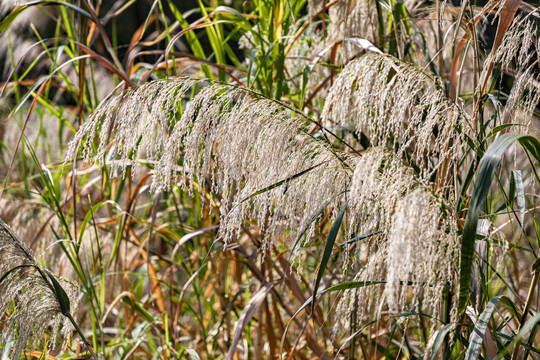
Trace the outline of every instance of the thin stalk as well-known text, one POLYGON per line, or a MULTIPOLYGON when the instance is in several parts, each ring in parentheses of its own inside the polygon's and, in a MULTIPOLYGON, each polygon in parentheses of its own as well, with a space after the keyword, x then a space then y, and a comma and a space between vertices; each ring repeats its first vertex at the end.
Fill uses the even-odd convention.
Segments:
MULTIPOLYGON (((480 107, 481 96, 476 89, 478 88, 478 83, 479 61, 479 53, 477 36, 476 31, 475 24, 473 21, 470 26, 470 31, 472 35, 473 51, 473 87, 475 90, 473 93, 473 103, 475 106, 474 108, 478 110, 480 107)), ((473 115, 473 122, 477 127, 477 133, 483 133, 483 128, 482 117, 480 116, 478 111, 475 111, 473 115), (476 122, 480 121, 480 123, 476 122)))
POLYGON ((443 45, 443 34, 441 24, 442 19, 441 18, 441 13, 440 0, 436 0, 437 23, 437 42, 438 64, 438 69, 439 77, 444 80, 444 58, 442 53, 443 45))
MULTIPOLYGON (((533 296, 539 280, 540 278, 540 271, 533 271, 533 278, 530 285, 525 306, 523 313, 517 332, 518 334, 524 325, 525 321, 533 300, 533 296)), ((520 338, 514 348, 511 359, 513 360, 517 359, 519 352, 521 342, 520 338)))
POLYGON ((69 315, 69 313, 65 315, 70 321, 81 338, 81 339, 91 354, 94 360, 97 360, 98 358, 97 354, 96 354, 87 340, 70 313, 69 315))
MULTIPOLYGON (((442 323, 446 325, 450 323, 451 321, 452 299, 452 294, 450 291, 450 287, 448 283, 442 290, 444 295, 443 308, 443 316, 442 323)), ((441 352, 441 358, 447 352, 450 346, 450 340, 448 336, 445 336, 443 346, 441 352)))

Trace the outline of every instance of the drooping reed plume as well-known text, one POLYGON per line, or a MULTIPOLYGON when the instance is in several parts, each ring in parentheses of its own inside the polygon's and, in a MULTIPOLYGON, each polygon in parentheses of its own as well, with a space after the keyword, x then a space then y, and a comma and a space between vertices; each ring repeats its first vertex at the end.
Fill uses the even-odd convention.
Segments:
POLYGON ((358 134, 363 132, 368 134, 373 146, 389 146, 396 149, 397 154, 410 153, 420 169, 422 177, 429 178, 447 158, 456 158, 463 147, 463 139, 457 135, 468 130, 466 114, 453 102, 448 99, 441 82, 421 69, 392 57, 375 54, 369 54, 350 62, 344 70, 340 73, 330 91, 324 106, 322 117, 327 124, 334 122, 342 126, 354 126, 358 134))
MULTIPOLYGON (((419 176, 394 153, 380 146, 357 155, 334 149, 331 142, 313 138, 309 133, 310 127, 327 139, 332 135, 304 115, 298 115, 282 104, 244 89, 216 83, 179 78, 151 82, 126 92, 102 104, 90 119, 80 129, 71 143, 68 158, 74 158, 80 151, 86 160, 92 158, 95 147, 98 163, 102 164, 110 159, 110 166, 122 169, 139 161, 155 163, 152 189, 156 191, 165 191, 174 183, 188 190, 207 187, 214 195, 221 214, 219 235, 227 244, 241 231, 246 219, 253 219, 264 239, 263 250, 271 248, 278 240, 293 241, 301 229, 310 226, 311 217, 331 202, 330 218, 335 219, 346 200, 350 203, 345 227, 349 236, 377 233, 373 241, 362 247, 364 253, 358 254, 360 265, 355 265, 356 278, 386 280, 387 274, 393 277, 386 287, 393 309, 404 294, 398 288, 410 274, 402 272, 404 264, 395 258, 412 236, 418 242, 410 244, 407 251, 415 253, 419 270, 414 277, 414 304, 418 304, 421 297, 429 297, 424 303, 434 308, 440 301, 440 286, 455 287, 455 265, 433 273, 434 264, 449 265, 447 259, 458 252, 454 228, 448 236, 441 228, 447 227, 444 216, 438 212, 433 214, 431 227, 416 228, 412 225, 396 230, 401 217, 395 213, 402 198, 415 199, 419 207, 427 201, 433 209, 438 201, 434 196, 425 201, 418 193, 430 185, 425 176, 419 176), (199 88, 196 95, 188 102, 185 93, 199 88), (425 241, 418 237, 417 230, 427 230, 425 241), (422 291, 427 286, 434 290, 422 291)), ((384 146, 384 138, 408 139, 404 147, 417 146, 418 164, 435 167, 446 152, 438 149, 447 145, 457 120, 443 124, 437 111, 452 110, 458 118, 457 111, 424 76, 409 84, 407 90, 428 82, 428 90, 417 91, 412 95, 418 105, 390 116, 395 120, 385 121, 388 127, 379 131, 373 139, 384 146), (417 126, 421 123, 421 114, 428 110, 428 120, 424 126, 426 130, 414 135, 411 128, 397 132, 407 115, 412 114, 411 122, 417 126), (438 126, 440 135, 433 137, 433 128, 438 126)), ((381 116, 384 108, 375 113, 368 110, 369 104, 364 105, 363 113, 350 106, 348 98, 357 99, 356 94, 348 94, 346 89, 339 97, 335 89, 329 101, 334 107, 326 116, 343 113, 360 114, 367 118, 381 116)), ((345 68, 343 77, 358 70, 363 61, 393 69, 398 63, 381 56, 380 58, 365 57, 345 68)), ((360 81, 374 82, 375 73, 350 83, 338 79, 335 86, 341 90, 361 85, 360 81)), ((411 100, 408 93, 401 92, 391 99, 402 109, 405 102, 411 100)), ((408 73, 396 75, 396 79, 418 72, 405 68, 408 73)), ((366 287, 365 299, 374 294, 366 287)), ((377 89, 382 93, 385 88, 381 81, 377 89)))
MULTIPOLYGON (((513 75, 515 80, 504 106, 497 106, 497 114, 502 120, 502 124, 520 124, 514 128, 517 132, 525 134, 536 134, 540 129, 534 122, 535 116, 535 109, 540 102, 540 78, 538 61, 540 53, 540 40, 537 35, 537 26, 534 20, 527 17, 516 16, 497 50, 491 52, 485 61, 486 65, 492 64, 500 66, 501 70, 513 75)), ((481 73, 477 91, 484 91, 489 84, 492 67, 486 66, 481 73)))
MULTIPOLYGON (((339 306, 339 311, 347 316, 341 317, 335 328, 345 326, 352 312, 356 312, 358 325, 375 311, 384 293, 389 309, 398 312, 407 309, 417 309, 420 305, 436 317, 445 294, 444 289, 457 289, 457 273, 460 262, 455 260, 460 251, 456 225, 441 209, 446 206, 445 202, 434 194, 427 182, 417 177, 410 167, 404 166, 401 160, 386 148, 374 147, 367 150, 357 164, 351 187, 351 221, 357 234, 375 234, 361 245, 362 252, 357 258, 355 281, 384 281, 383 285, 371 286, 347 291, 339 306)), ((452 304, 453 315, 455 316, 456 304, 452 304)))
POLYGON ((69 314, 69 303, 74 304, 76 296, 75 288, 64 282, 64 287, 69 290, 67 294, 55 286, 52 275, 35 261, 29 249, 5 223, 0 220, 0 343, 7 347, 12 345, 11 359, 19 359, 23 351, 31 344, 40 340, 45 329, 51 329, 51 340, 48 346, 53 347, 56 342, 55 338, 61 330, 65 340, 69 334, 70 318, 66 316, 66 310, 69 314))
POLYGON ((94 139, 98 140, 98 161, 103 161, 108 144, 106 128, 116 130, 113 152, 119 159, 122 168, 141 159, 157 161, 152 188, 156 191, 168 189, 172 182, 193 191, 195 182, 204 189, 206 181, 213 192, 219 195, 220 210, 222 214, 220 233, 225 241, 229 241, 241 227, 243 220, 249 217, 256 218, 261 231, 266 233, 269 240, 287 231, 302 228, 314 213, 331 200, 335 200, 338 207, 341 195, 347 190, 351 175, 349 169, 354 163, 350 156, 332 149, 328 144, 311 138, 306 132, 306 119, 300 116, 293 116, 291 111, 271 100, 254 98, 247 90, 179 78, 149 83, 105 103, 79 131, 70 146, 68 157, 74 157, 83 138, 83 152, 88 159, 94 139), (187 104, 183 102, 183 96, 194 84, 204 88, 187 104), (95 139, 98 127, 101 131, 100 139, 95 139), (265 189, 269 190, 252 197, 256 193, 265 189))

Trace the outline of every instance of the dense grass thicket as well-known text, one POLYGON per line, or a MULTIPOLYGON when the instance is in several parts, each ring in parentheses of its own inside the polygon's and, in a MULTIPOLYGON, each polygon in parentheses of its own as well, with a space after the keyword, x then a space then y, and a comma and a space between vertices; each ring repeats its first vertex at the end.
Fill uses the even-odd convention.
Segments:
POLYGON ((505 0, 447 2, 439 0, 124 0, 0 1, 0 359, 417 359, 540 359, 540 56, 539 5, 533 1, 505 0))

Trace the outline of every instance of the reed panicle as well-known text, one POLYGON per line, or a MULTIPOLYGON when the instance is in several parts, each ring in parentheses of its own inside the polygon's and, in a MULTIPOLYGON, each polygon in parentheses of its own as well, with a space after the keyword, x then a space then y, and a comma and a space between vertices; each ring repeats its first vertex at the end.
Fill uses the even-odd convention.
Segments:
MULTIPOLYGON (((10 356, 12 360, 19 359, 22 353, 28 345, 41 339, 43 331, 47 328, 51 329, 51 339, 48 346, 52 348, 56 342, 55 338, 61 329, 65 340, 69 334, 69 319, 63 314, 57 294, 45 275, 46 270, 36 263, 30 251, 5 223, 0 220, 0 315, 0 343, 7 347, 9 343, 12 347, 10 356)), ((71 304, 75 303, 76 293, 74 287, 65 282, 71 304)))
MULTIPOLYGON (((382 281, 386 284, 351 290, 347 290, 339 305, 339 312, 346 315, 341 318, 346 323, 353 312, 357 314, 358 325, 380 307, 380 301, 384 301, 392 311, 416 310, 421 305, 437 316, 443 297, 443 289, 456 290, 459 265, 455 260, 460 251, 459 238, 456 233, 456 226, 442 210, 446 206, 430 191, 429 183, 417 178, 411 169, 403 164, 401 160, 384 147, 374 147, 365 152, 357 163, 351 186, 350 221, 356 235, 374 234, 360 246, 355 281, 382 281), (412 294, 408 293, 412 287, 412 294)), ((340 322, 336 326, 336 330, 346 324, 340 322)), ((452 304, 452 311, 455 315, 456 304, 452 304)))
POLYGON ((381 229, 384 233, 384 237, 386 237, 397 200, 404 196, 420 184, 410 168, 406 167, 400 159, 387 149, 383 147, 372 147, 366 151, 356 164, 350 191, 351 202, 350 206, 353 211, 353 222, 359 226, 358 231, 363 234, 371 233, 381 229))
MULTIPOLYGON (((540 55, 540 40, 537 35, 538 30, 537 23, 528 17, 516 16, 502 40, 501 44, 495 51, 491 51, 484 63, 489 64, 497 64, 501 70, 514 75, 514 83, 510 90, 505 106, 497 106, 498 114, 504 124, 512 123, 521 125, 514 128, 518 132, 524 134, 536 134, 539 129, 533 121, 535 117, 535 109, 540 102, 540 76, 538 72, 538 59, 540 55)), ((481 86, 487 86, 490 74, 490 67, 486 66, 480 75, 479 87, 476 91, 481 91, 481 86)))
POLYGON ((397 154, 410 152, 421 171, 421 176, 428 179, 447 158, 457 158, 463 147, 463 142, 457 133, 466 132, 468 123, 459 107, 448 99, 440 82, 414 66, 387 55, 369 54, 350 62, 339 75, 331 88, 323 109, 322 118, 326 124, 335 123, 342 126, 354 126, 358 134, 362 132, 369 134, 372 146, 389 146, 396 149, 397 154))
MULTIPOLYGON (((385 291, 390 309, 397 312, 404 310, 410 286, 412 290, 411 307, 419 309, 421 304, 434 317, 438 316, 446 289, 457 289, 459 262, 455 260, 459 257, 460 244, 456 226, 443 215, 444 206, 435 196, 424 187, 420 187, 398 201, 393 215, 388 242, 388 255, 386 261, 387 271, 385 291)), ((457 303, 453 305, 452 311, 455 319, 457 303)))
POLYGON ((119 158, 118 166, 122 168, 141 160, 156 159, 155 174, 152 189, 159 192, 170 188, 171 183, 176 183, 184 189, 193 190, 195 185, 204 189, 206 185, 218 197, 221 213, 220 235, 226 243, 241 229, 243 219, 250 217, 257 219, 258 225, 266 240, 278 238, 287 232, 304 227, 312 215, 332 199, 338 199, 347 190, 351 175, 347 169, 351 156, 342 153, 338 154, 326 144, 316 140, 306 133, 305 118, 298 116, 274 101, 257 98, 247 90, 213 83, 207 84, 189 79, 180 78, 151 82, 103 104, 83 126, 71 143, 67 158, 76 157, 78 148, 82 143, 84 158, 89 160, 94 139, 98 140, 97 154, 102 164, 109 146, 105 129, 116 131, 113 153, 106 156, 119 158), (181 102, 182 94, 195 85, 203 87, 188 104, 181 102), (99 140, 95 136, 98 127, 102 131, 99 140), (174 124, 171 130, 167 124, 174 124))
MULTIPOLYGON (((363 49, 346 41, 346 39, 357 38, 359 37, 372 43, 378 43, 378 27, 385 24, 380 24, 377 15, 377 7, 376 2, 369 0, 354 1, 340 0, 328 10, 328 18, 330 19, 326 33, 318 33, 318 37, 315 41, 313 55, 319 54, 326 48, 331 47, 338 43, 342 43, 342 48, 338 49, 339 57, 338 62, 345 63, 354 56, 362 52, 363 49)), ((308 11, 310 15, 322 11, 323 7, 327 2, 319 0, 310 0, 308 3, 308 11)))

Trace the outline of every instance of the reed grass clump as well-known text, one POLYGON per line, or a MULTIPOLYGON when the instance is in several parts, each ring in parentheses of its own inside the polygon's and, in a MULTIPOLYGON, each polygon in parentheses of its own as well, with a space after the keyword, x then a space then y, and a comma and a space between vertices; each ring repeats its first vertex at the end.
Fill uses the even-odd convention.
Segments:
MULTIPOLYGON (((92 159, 90 151, 96 142, 100 165, 106 165, 105 152, 113 167, 125 168, 139 162, 155 161, 152 188, 157 192, 168 191, 173 183, 191 192, 195 189, 208 189, 221 214, 219 236, 227 245, 240 235, 248 219, 254 219, 263 240, 261 251, 266 254, 283 241, 294 250, 293 259, 298 257, 292 241, 308 232, 308 237, 314 232, 314 214, 320 214, 330 203, 329 222, 335 222, 339 211, 348 203, 345 230, 349 237, 364 234, 375 234, 367 244, 359 249, 343 270, 354 269, 356 281, 374 279, 386 281, 385 291, 392 311, 402 310, 407 306, 417 307, 421 302, 432 310, 441 306, 443 287, 457 292, 456 272, 459 267, 454 260, 459 254, 458 238, 455 232, 455 225, 437 209, 437 201, 434 195, 426 201, 430 181, 416 175, 412 168, 404 164, 399 155, 382 146, 371 148, 359 155, 348 154, 310 136, 307 125, 318 124, 305 116, 297 115, 281 103, 241 88, 180 78, 151 82, 101 104, 90 120, 86 122, 71 143, 67 159, 74 158, 81 146, 86 162, 92 159), (182 102, 182 95, 195 86, 201 88, 189 102, 182 102), (113 149, 105 139, 103 128, 116 132, 113 149), (405 299, 406 290, 410 281, 414 290, 412 299, 405 299), (413 207, 407 214, 403 200, 413 207), (141 124, 140 119, 146 120, 148 124, 141 124), (414 256, 414 262, 407 263, 414 256)), ((360 296, 360 304, 376 301, 376 286, 353 291, 360 296)), ((346 320, 352 311, 364 312, 341 305, 346 320)), ((326 137, 326 129, 316 125, 326 137)), ((390 136, 391 127, 384 135, 390 136)), ((308 246, 306 240, 299 245, 308 246)))
POLYGON ((209 1, 155 1, 144 21, 131 28, 124 17, 137 20, 142 1, 112 2, 83 0, 76 2, 41 1, 0 3, 0 48, 6 49, 0 84, 1 103, 14 108, 8 119, 0 119, 0 196, 39 206, 39 220, 28 213, 32 249, 55 243, 59 273, 77 277, 83 300, 79 326, 71 315, 71 287, 42 267, 9 228, 0 233, 0 348, 14 358, 55 342, 57 325, 69 319, 83 341, 87 352, 69 339, 60 357, 216 359, 336 358, 517 359, 540 356, 540 316, 537 302, 540 273, 537 190, 540 183, 538 9, 524 1, 489 1, 485 4, 405 1, 341 0, 209 1), (28 10, 44 11, 43 24, 28 28, 28 10), (17 60, 27 39, 33 39, 31 63, 17 60), (92 333, 92 347, 83 336, 92 333))

